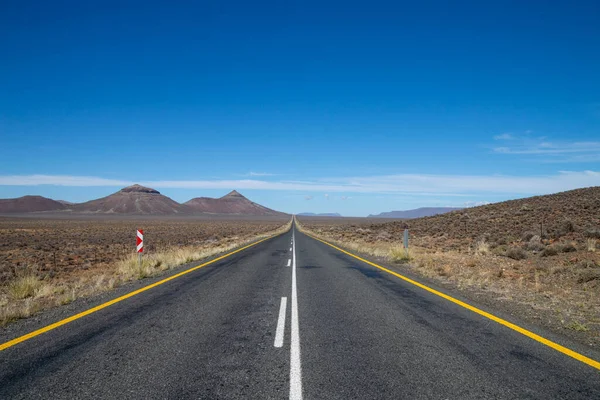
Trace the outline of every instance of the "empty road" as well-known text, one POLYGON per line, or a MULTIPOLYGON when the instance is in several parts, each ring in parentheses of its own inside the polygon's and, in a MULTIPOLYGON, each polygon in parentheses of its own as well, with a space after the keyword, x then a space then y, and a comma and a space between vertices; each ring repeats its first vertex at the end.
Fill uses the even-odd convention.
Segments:
MULTIPOLYGON (((265 241, 131 297, 0 351, 0 399, 301 399, 600 399, 600 371, 522 334, 317 241, 295 229, 265 241)), ((32 331, 29 324, 19 332, 2 333, 0 344, 32 331)), ((596 353, 567 346, 598 361, 596 353)), ((41 319, 36 329, 52 322, 41 319)), ((565 339, 552 337, 565 345, 565 339)))

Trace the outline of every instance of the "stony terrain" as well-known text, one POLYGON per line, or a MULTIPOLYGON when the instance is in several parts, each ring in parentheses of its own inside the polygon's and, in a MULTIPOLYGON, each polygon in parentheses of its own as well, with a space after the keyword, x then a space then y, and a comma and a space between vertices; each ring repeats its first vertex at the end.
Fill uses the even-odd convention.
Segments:
POLYGON ((554 329, 568 332, 589 344, 600 345, 600 240, 600 187, 594 187, 545 196, 541 196, 487 205, 424 218, 383 222, 371 219, 320 219, 298 218, 304 228, 322 237, 389 261, 401 263, 399 267, 474 295, 482 295, 486 301, 495 305, 505 304, 508 311, 542 323, 554 329), (402 248, 402 235, 405 228, 410 230, 410 254, 407 258, 402 248))
POLYGON ((287 217, 271 218, 204 219, 191 217, 178 219, 152 218, 109 218, 105 217, 53 218, 20 218, 0 217, 0 325, 12 319, 25 316, 47 306, 70 301, 74 298, 109 289, 127 280, 145 277, 180 264, 240 245, 261 235, 270 234, 283 227, 288 221, 287 217), (138 228, 144 229, 145 252, 143 268, 139 270, 135 253, 135 235, 138 228))

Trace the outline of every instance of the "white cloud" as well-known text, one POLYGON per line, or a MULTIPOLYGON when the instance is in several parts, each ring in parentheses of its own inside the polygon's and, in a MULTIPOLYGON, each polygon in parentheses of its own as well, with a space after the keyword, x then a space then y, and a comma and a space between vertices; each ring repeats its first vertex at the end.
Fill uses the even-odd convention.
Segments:
POLYGON ((257 177, 262 176, 274 176, 277 174, 262 172, 250 172, 246 175, 249 176, 253 176, 257 177))
POLYGON ((0 176, 0 185, 29 186, 48 185, 82 187, 101 186, 123 187, 136 183, 159 189, 222 189, 321 192, 328 198, 331 192, 360 193, 401 194, 415 196, 445 196, 470 197, 479 193, 504 194, 518 194, 522 195, 555 193, 561 191, 590 186, 600 186, 600 171, 562 171, 554 175, 532 176, 481 175, 445 175, 403 174, 380 176, 325 178, 309 181, 271 181, 244 179, 240 180, 144 181, 135 182, 127 180, 106 179, 98 177, 47 175, 0 176))
POLYGON ((600 141, 566 141, 562 140, 556 141, 550 140, 546 137, 539 137, 533 138, 527 135, 519 137, 504 134, 493 137, 496 140, 511 140, 509 144, 492 148, 494 153, 510 155, 529 155, 536 158, 537 161, 550 162, 593 162, 600 161, 600 141))
POLYGON ((313 199, 313 196, 309 195, 308 195, 303 198, 308 201, 309 201, 313 199))
POLYGON ((134 182, 123 180, 108 179, 96 177, 84 176, 52 175, 28 175, 24 176, 0 176, 0 185, 28 186, 43 185, 71 186, 80 187, 109 186, 128 186, 134 184, 134 182))
POLYGON ((329 200, 329 197, 330 195, 326 193, 325 195, 324 193, 324 197, 328 200, 329 200))

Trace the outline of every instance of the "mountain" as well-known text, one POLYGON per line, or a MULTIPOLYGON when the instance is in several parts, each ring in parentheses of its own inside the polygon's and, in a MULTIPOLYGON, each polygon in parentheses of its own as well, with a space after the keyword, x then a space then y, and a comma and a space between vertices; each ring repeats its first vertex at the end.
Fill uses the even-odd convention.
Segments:
POLYGON ((392 221, 386 222, 388 232, 401 234, 406 224, 416 232, 434 237, 444 236, 449 238, 470 241, 475 237, 479 239, 484 238, 490 242, 511 243, 520 239, 527 241, 534 235, 544 238, 557 239, 563 237, 583 242, 588 238, 600 239, 600 187, 590 187, 552 194, 506 201, 465 209, 459 211, 408 221, 392 221))
POLYGON ((444 207, 425 207, 416 209, 403 211, 397 211, 385 212, 378 214, 374 215, 370 215, 367 217, 374 218, 391 218, 408 219, 425 217, 432 216, 440 214, 444 214, 453 211, 462 210, 462 208, 444 207))
POLYGON ((40 196, 23 196, 23 197, 11 199, 0 199, 0 213, 25 213, 32 212, 55 211, 63 210, 67 207, 60 202, 40 196))
POLYGON ((201 197, 192 199, 183 204, 195 212, 199 213, 222 214, 251 215, 267 216, 268 215, 282 215, 283 213, 278 212, 253 202, 249 200, 235 190, 220 198, 215 198, 201 197))
POLYGON ((190 209, 161 194, 156 190, 138 185, 132 185, 106 197, 70 206, 74 212, 102 214, 132 214, 155 215, 180 214, 190 213, 190 209))
POLYGON ((342 216, 338 213, 314 213, 307 212, 303 213, 296 214, 299 216, 309 216, 328 217, 340 217, 342 216))

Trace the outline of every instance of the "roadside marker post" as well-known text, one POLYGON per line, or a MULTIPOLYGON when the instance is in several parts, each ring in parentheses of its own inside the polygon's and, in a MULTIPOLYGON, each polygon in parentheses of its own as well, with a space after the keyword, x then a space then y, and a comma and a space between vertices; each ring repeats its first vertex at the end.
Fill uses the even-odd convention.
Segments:
POLYGON ((406 254, 408 256, 409 238, 409 231, 410 230, 406 229, 404 231, 404 236, 403 243, 406 254))
POLYGON ((143 243, 143 230, 138 228, 137 233, 136 242, 137 248, 137 252, 139 256, 139 264, 141 268, 142 263, 143 243))

